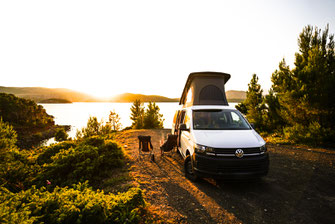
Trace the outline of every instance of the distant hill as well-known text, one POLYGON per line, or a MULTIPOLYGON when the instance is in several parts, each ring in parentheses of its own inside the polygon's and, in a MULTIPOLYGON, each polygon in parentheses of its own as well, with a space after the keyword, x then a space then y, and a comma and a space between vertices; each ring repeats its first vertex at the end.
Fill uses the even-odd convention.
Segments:
POLYGON ((19 97, 33 100, 38 103, 43 102, 46 100, 53 99, 59 99, 72 102, 91 102, 98 101, 97 99, 87 94, 82 93, 68 89, 62 88, 54 88, 32 87, 6 87, 0 86, 0 92, 6 93, 9 94, 13 94, 19 97))
MULTIPOLYGON (((116 96, 110 99, 110 101, 115 102, 133 102, 137 99, 139 99, 143 102, 147 102, 151 101, 156 102, 179 102, 179 98, 170 98, 162 96, 156 95, 149 95, 137 94, 129 93, 125 93, 116 96)), ((230 91, 226 91, 226 95, 229 102, 240 102, 246 99, 246 92, 244 91, 228 90, 230 91)))
POLYGON ((246 99, 246 91, 240 91, 232 90, 228 90, 230 91, 226 91, 226 96, 229 102, 240 102, 246 99))
POLYGON ((61 104, 66 103, 72 103, 71 101, 64 99, 50 98, 52 99, 48 99, 39 101, 39 103, 44 103, 46 104, 51 103, 49 104, 56 103, 63 103, 61 104))
POLYGON ((150 102, 148 101, 157 102, 179 102, 179 98, 170 98, 162 96, 156 95, 149 95, 137 94, 129 93, 125 93, 116 96, 110 99, 110 101, 115 102, 133 102, 137 99, 139 99, 143 102, 150 102))
MULTIPOLYGON (((38 103, 59 103, 82 102, 102 102, 100 101, 109 102, 133 102, 137 99, 139 99, 143 102, 179 102, 179 98, 170 98, 162 96, 156 95, 150 95, 127 93, 121 94, 111 98, 107 100, 102 100, 83 93, 68 89, 62 88, 55 88, 33 87, 6 87, 0 86, 0 92, 17 95, 15 96, 19 97, 33 100, 38 103)), ((240 102, 246 99, 246 92, 244 91, 228 90, 230 91, 226 91, 226 95, 229 102, 240 102)))

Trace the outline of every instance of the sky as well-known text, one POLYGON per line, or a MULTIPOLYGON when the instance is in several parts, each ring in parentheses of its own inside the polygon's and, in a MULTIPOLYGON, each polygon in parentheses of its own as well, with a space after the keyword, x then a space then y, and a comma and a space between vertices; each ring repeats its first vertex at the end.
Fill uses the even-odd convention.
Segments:
POLYGON ((180 97, 189 73, 203 71, 217 71, 231 74, 231 78, 226 85, 226 90, 246 90, 253 73, 257 74, 261 85, 265 92, 271 87, 271 75, 278 67, 279 62, 284 58, 290 66, 294 68, 294 54, 298 51, 297 40, 299 34, 306 25, 317 26, 323 30, 329 23, 330 33, 335 33, 335 0, 277 0, 258 1, 206 0, 200 1, 194 0, 186 1, 178 0, 160 1, 156 0, 90 1, 81 0, 77 1, 66 0, 50 1, 20 1, 12 0, 10 1, 0 1, 0 86, 31 87, 68 88, 98 96, 106 97, 127 92, 136 93, 161 95, 169 97, 180 97))

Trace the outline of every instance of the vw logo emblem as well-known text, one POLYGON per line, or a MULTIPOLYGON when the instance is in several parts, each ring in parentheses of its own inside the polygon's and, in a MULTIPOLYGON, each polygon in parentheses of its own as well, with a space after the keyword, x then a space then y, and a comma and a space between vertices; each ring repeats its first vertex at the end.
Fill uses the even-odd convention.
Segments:
POLYGON ((241 158, 243 157, 244 153, 245 152, 241 149, 237 149, 235 152, 236 157, 241 158))

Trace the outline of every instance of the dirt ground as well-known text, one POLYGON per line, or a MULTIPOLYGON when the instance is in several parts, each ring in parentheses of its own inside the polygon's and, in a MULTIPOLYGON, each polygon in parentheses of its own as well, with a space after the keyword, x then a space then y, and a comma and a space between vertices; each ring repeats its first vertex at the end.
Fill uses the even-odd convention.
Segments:
POLYGON ((121 132, 116 136, 116 140, 124 147, 133 160, 130 170, 135 181, 145 192, 146 199, 151 205, 151 210, 155 211, 167 223, 311 223, 334 223, 335 217, 335 150, 321 149, 274 145, 269 144, 268 148, 270 156, 270 170, 267 176, 256 182, 233 182, 223 181, 217 182, 211 179, 203 179, 195 184, 184 177, 183 159, 179 153, 175 152, 161 157, 159 147, 170 130, 163 129, 161 130, 132 130, 121 132), (150 162, 148 156, 138 160, 138 135, 151 135, 155 156, 155 162, 150 162))

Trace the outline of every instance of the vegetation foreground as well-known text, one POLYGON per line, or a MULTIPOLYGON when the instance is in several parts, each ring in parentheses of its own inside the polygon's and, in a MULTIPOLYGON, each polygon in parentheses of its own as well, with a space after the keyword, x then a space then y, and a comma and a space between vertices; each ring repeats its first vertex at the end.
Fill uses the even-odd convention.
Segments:
MULTIPOLYGON (((108 122, 99 122, 96 117, 90 117, 85 127, 78 131, 75 139, 68 138, 66 131, 62 128, 55 126, 53 117, 47 114, 43 107, 30 100, 19 98, 13 95, 1 93, 0 98, 0 223, 150 223, 155 222, 154 216, 149 211, 141 189, 136 186, 128 170, 132 161, 121 146, 113 140, 116 132, 121 129, 120 116, 111 110, 108 122), (49 129, 56 129, 53 134, 59 143, 48 146, 33 146, 27 143, 27 136, 35 135, 49 129)), ((162 128, 162 116, 159 112, 159 107, 154 103, 149 103, 148 109, 144 110, 143 104, 138 101, 140 110, 140 114, 133 114, 134 124, 139 121, 144 124, 146 128, 162 128)), ((43 136, 35 140, 42 140, 43 136)))
POLYGON ((89 135, 89 131, 84 132, 89 136, 75 140, 66 141, 46 147, 42 147, 28 150, 18 149, 16 145, 16 133, 10 125, 0 121, 0 218, 0 223, 133 223, 139 223, 152 222, 151 217, 146 208, 147 206, 141 189, 133 185, 128 174, 128 168, 129 158, 121 147, 112 140, 113 136, 112 131, 109 135, 101 136, 89 135))

